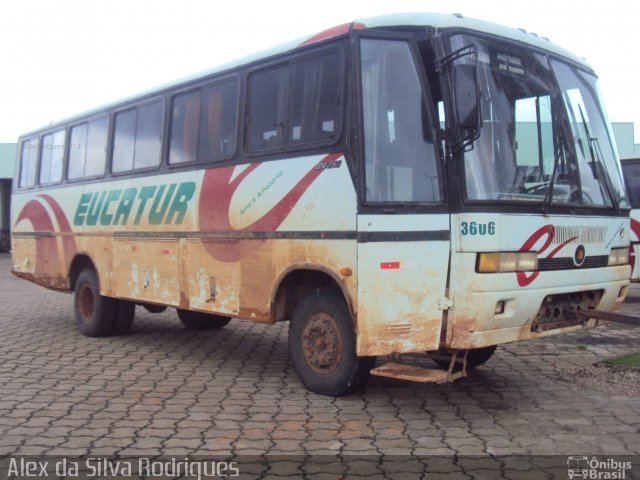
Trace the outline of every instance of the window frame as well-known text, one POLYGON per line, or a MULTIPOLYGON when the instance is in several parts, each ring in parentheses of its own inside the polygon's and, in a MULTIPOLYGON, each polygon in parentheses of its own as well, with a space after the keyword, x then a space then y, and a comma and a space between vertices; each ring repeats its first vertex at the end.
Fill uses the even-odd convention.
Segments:
POLYGON ((348 102, 346 79, 346 53, 340 44, 333 44, 296 53, 291 55, 281 56, 268 62, 261 63, 245 71, 246 80, 243 94, 244 102, 242 113, 242 153, 247 158, 252 158, 276 154, 282 154, 315 150, 334 146, 341 140, 344 134, 344 117, 348 102), (286 88, 287 104, 285 108, 288 123, 293 119, 293 73, 295 64, 310 60, 331 53, 336 53, 338 57, 337 80, 339 102, 336 109, 336 116, 335 135, 333 139, 291 144, 289 129, 285 129, 284 142, 282 146, 252 151, 247 147, 247 131, 250 105, 249 101, 250 79, 251 75, 284 65, 286 69, 287 84, 286 88))
POLYGON ((240 106, 242 102, 243 83, 240 75, 238 71, 218 77, 206 79, 195 84, 186 85, 168 92, 167 96, 168 102, 168 107, 165 111, 166 139, 163 143, 166 152, 164 156, 164 163, 168 169, 185 168, 201 165, 216 164, 228 161, 236 156, 238 152, 238 142, 242 131, 239 127, 241 123, 240 120, 240 106), (196 141, 196 159, 192 161, 173 163, 170 162, 171 141, 173 122, 173 106, 175 98, 182 95, 193 93, 200 93, 200 109, 202 106, 205 90, 227 82, 235 82, 237 87, 236 93, 235 108, 234 141, 230 153, 221 157, 215 157, 199 158, 200 126, 200 121, 201 111, 198 120, 198 129, 196 141))
MULTIPOLYGON (((112 115, 109 111, 105 111, 99 113, 72 123, 69 123, 67 127, 68 132, 67 136, 69 144, 65 158, 64 176, 63 174, 64 181, 71 183, 78 183, 105 178, 109 170, 110 163, 109 161, 112 148, 111 141, 111 132, 113 128, 112 115), (86 124, 87 126, 91 123, 106 118, 108 123, 107 127, 105 160, 105 164, 103 172, 99 174, 88 176, 83 176, 76 178, 69 178, 69 172, 71 152, 72 143, 71 142, 71 137, 73 129, 82 125, 86 124)), ((86 154, 85 156, 85 167, 86 165, 86 154)))
POLYGON ((41 148, 40 147, 40 142, 42 135, 34 135, 21 139, 20 143, 18 169, 16 177, 17 179, 17 189, 22 191, 25 190, 29 190, 38 187, 41 148), (22 175, 23 155, 25 144, 35 141, 37 141, 35 165, 34 164, 35 171, 32 184, 30 185, 21 185, 22 179, 22 175))
POLYGON ((166 130, 167 104, 165 95, 159 95, 147 98, 137 102, 121 106, 121 107, 110 112, 110 125, 108 141, 107 173, 114 177, 118 177, 156 171, 162 168, 164 161, 164 155, 165 145, 169 144, 164 140, 168 133, 166 130), (160 103, 162 106, 161 133, 162 138, 160 143, 159 160, 157 165, 150 167, 135 168, 135 145, 137 136, 138 114, 139 109, 155 103, 160 103), (113 170, 113 162, 115 151, 116 121, 118 114, 119 115, 136 109, 136 129, 133 143, 134 149, 134 157, 132 167, 133 168, 117 172, 113 170))
POLYGON ((46 187, 60 185, 65 181, 65 175, 69 146, 68 137, 69 129, 65 126, 42 133, 39 137, 41 147, 39 150, 37 173, 36 186, 41 187, 46 187), (40 181, 42 165, 42 156, 44 152, 44 138, 50 135, 54 137, 60 132, 64 132, 64 147, 62 153, 62 162, 60 176, 60 180, 53 182, 48 182, 44 183, 40 181))
MULTIPOLYGON (((627 174, 626 170, 636 168, 640 169, 640 158, 634 158, 630 159, 620 160, 623 175, 625 188, 627 192, 627 198, 629 199, 629 203, 632 210, 640 209, 640 202, 632 202, 632 195, 630 195, 629 183, 627 179, 630 175, 627 174)), ((638 193, 638 197, 640 200, 640 193, 638 193)))
POLYGON ((449 198, 447 171, 444 164, 445 153, 442 148, 438 133, 439 128, 437 107, 418 45, 418 41, 432 41, 431 37, 423 33, 382 30, 378 31, 362 30, 353 30, 352 35, 352 71, 354 90, 354 101, 356 109, 354 129, 357 133, 358 156, 357 163, 357 190, 360 209, 363 213, 395 213, 399 211, 403 213, 450 213, 448 208, 449 198), (407 43, 416 68, 416 72, 425 97, 428 125, 431 131, 438 181, 439 195, 440 199, 435 202, 414 201, 406 202, 371 201, 366 199, 366 186, 364 124, 363 112, 364 100, 362 88, 361 51, 361 39, 400 41, 407 43))

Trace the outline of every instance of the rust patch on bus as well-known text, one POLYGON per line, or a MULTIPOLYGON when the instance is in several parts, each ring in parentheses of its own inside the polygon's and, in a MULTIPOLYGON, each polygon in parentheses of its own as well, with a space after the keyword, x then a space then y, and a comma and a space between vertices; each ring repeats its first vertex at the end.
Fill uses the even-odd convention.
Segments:
POLYGON ((262 323, 272 323, 271 316, 269 311, 264 312, 254 308, 245 308, 241 307, 238 313, 237 317, 242 319, 246 319, 256 321, 262 323))
POLYGON ((67 277, 55 276, 51 276, 43 274, 16 271, 12 268, 11 273, 15 276, 56 291, 69 291, 69 283, 67 277))

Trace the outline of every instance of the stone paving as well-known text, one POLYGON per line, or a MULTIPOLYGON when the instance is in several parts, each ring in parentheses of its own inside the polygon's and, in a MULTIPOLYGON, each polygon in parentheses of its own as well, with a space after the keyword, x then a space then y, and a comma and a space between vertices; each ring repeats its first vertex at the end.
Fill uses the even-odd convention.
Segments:
MULTIPOLYGON (((73 323, 71 295, 52 292, 10 275, 8 255, 0 256, 0 455, 202 455, 220 454, 277 455, 335 454, 381 455, 533 455, 570 454, 640 455, 640 399, 621 390, 612 394, 571 382, 572 372, 603 358, 640 351, 640 329, 615 325, 546 340, 501 346, 487 364, 455 384, 423 385, 374 377, 361 392, 340 398, 323 397, 306 391, 295 376, 287 351, 287 323, 271 326, 236 320, 220 331, 195 332, 184 329, 173 310, 153 315, 138 307, 133 328, 127 336, 94 339, 81 336, 73 323)), ((631 301, 624 309, 640 314, 640 303, 631 301)))

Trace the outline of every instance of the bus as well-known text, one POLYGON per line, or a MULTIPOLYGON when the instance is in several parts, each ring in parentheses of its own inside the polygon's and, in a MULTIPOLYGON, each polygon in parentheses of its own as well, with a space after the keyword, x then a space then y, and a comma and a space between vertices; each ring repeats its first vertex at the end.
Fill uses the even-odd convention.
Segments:
POLYGON ((630 230, 631 236, 630 259, 630 263, 632 267, 631 282, 640 282, 640 253, 639 249, 640 245, 640 158, 622 160, 622 168, 626 187, 628 194, 628 201, 632 209, 631 211, 630 230))
POLYGON ((75 323, 89 337, 123 334, 131 327, 136 304, 154 313, 173 307, 187 329, 223 328, 233 318, 269 323, 288 321, 288 345, 294 369, 306 389, 334 397, 360 387, 371 374, 417 381, 450 381, 489 360, 497 345, 596 327, 598 319, 575 314, 582 308, 609 312, 622 304, 629 287, 630 220, 621 168, 593 70, 584 60, 537 35, 457 15, 414 13, 359 19, 20 136, 12 202, 12 268, 13 274, 54 290, 73 292, 75 323), (430 355, 439 368, 404 361, 414 355, 430 355), (393 361, 376 366, 377 356, 393 361))

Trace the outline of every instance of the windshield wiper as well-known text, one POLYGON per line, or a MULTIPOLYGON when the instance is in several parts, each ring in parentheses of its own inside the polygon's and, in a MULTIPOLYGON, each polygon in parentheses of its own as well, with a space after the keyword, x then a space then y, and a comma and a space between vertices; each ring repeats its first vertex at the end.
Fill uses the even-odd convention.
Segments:
POLYGON ((598 183, 603 182, 614 208, 616 212, 619 210, 619 201, 614 194, 608 170, 602 158, 602 152, 597 137, 591 137, 584 113, 581 105, 578 105, 579 112, 588 141, 588 145, 592 163, 593 165, 593 174, 598 183), (600 178, 598 167, 602 168, 604 175, 600 178))

